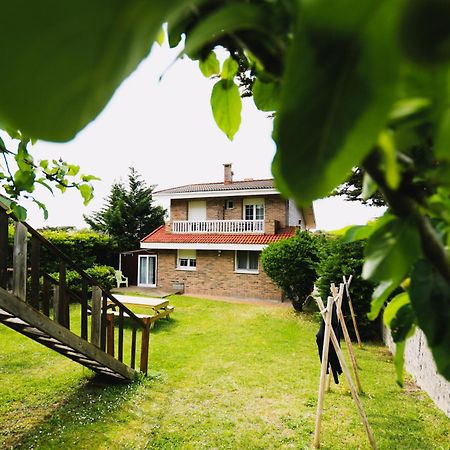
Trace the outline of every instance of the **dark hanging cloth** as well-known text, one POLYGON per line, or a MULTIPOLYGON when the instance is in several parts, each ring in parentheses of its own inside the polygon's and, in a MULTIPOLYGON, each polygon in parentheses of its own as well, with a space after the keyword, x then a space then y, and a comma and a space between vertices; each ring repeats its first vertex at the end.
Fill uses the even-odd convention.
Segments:
MULTIPOLYGON (((330 338, 329 350, 328 355, 328 362, 327 373, 329 373, 329 367, 331 367, 332 372, 335 383, 339 385, 339 380, 338 376, 342 373, 342 369, 337 355, 333 345, 330 338)), ((338 321, 336 304, 333 303, 331 326, 334 331, 336 336, 340 345, 341 332, 341 328, 338 321)), ((322 362, 322 355, 323 345, 325 330, 325 323, 323 319, 322 319, 319 331, 316 335, 316 340, 320 359, 322 362)))

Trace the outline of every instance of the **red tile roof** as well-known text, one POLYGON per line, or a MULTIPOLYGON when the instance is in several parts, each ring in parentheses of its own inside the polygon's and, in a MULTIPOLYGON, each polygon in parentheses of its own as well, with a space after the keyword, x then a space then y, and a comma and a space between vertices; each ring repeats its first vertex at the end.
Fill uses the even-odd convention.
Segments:
POLYGON ((273 235, 263 234, 221 234, 179 233, 167 233, 164 225, 162 225, 147 236, 140 242, 145 243, 171 243, 226 244, 257 244, 264 245, 294 236, 297 229, 297 227, 290 227, 279 230, 279 232, 273 235))

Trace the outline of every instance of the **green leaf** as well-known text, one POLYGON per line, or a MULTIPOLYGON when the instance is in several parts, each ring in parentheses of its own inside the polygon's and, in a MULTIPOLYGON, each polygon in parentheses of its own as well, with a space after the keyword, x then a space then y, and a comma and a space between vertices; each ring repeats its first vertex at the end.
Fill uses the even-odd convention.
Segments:
POLYGON ((238 69, 238 63, 231 56, 224 61, 221 74, 221 78, 225 80, 233 80, 237 73, 238 69))
POLYGON ((7 151, 6 147, 4 143, 4 142, 0 136, 0 152, 4 152, 7 151))
POLYGON ((161 46, 163 45, 165 38, 165 34, 164 29, 165 28, 161 27, 156 37, 155 42, 156 42, 161 46))
POLYGON ((407 292, 402 292, 404 293, 399 294, 392 299, 389 303, 384 311, 383 316, 383 320, 386 326, 390 326, 391 322, 394 318, 400 308, 410 303, 409 296, 407 292))
POLYGON ((395 218, 392 214, 386 213, 384 215, 376 220, 365 225, 359 225, 346 227, 345 232, 342 238, 343 242, 353 242, 358 240, 367 239, 377 230, 395 218))
POLYGON ((408 118, 430 108, 431 104, 431 100, 429 98, 419 97, 412 98, 406 98, 398 100, 394 103, 392 108, 390 112, 389 119, 390 122, 397 122, 404 119, 408 118))
POLYGON ((15 204, 12 206, 12 210, 14 214, 19 221, 25 221, 27 217, 27 210, 23 207, 19 205, 15 204))
POLYGON ((0 121, 10 128, 19 129, 27 135, 51 141, 65 141, 70 139, 99 114, 122 81, 135 69, 142 59, 146 57, 163 22, 185 2, 181 0, 124 1, 120 0, 81 0, 70 2, 51 0, 32 2, 20 0, 2 3, 0 34, 0 51, 3 61, 8 61, 8 70, 0 70, 0 121), (16 29, 20 23, 20 32, 16 29))
POLYGON ((425 334, 429 345, 433 354, 438 370, 447 380, 450 380, 450 289, 449 282, 442 277, 431 265, 427 260, 420 260, 416 264, 412 273, 409 292, 412 306, 416 314, 418 324, 425 334))
POLYGON ((396 380, 397 384, 401 387, 403 387, 404 360, 405 342, 406 341, 402 341, 397 343, 396 346, 394 358, 394 363, 396 371, 396 380))
POLYGON ((435 148, 435 153, 437 157, 443 159, 450 160, 450 109, 445 111, 440 120, 439 126, 436 139, 435 148))
POLYGON ((67 175, 72 176, 76 176, 78 173, 80 169, 80 166, 76 165, 69 164, 68 167, 67 175))
POLYGON ((213 87, 211 98, 211 104, 214 118, 218 126, 227 136, 231 141, 240 127, 242 103, 238 88, 236 84, 229 80, 220 80, 213 87))
POLYGON ((404 279, 414 262, 419 258, 421 253, 420 238, 414 221, 410 218, 396 218, 389 221, 375 231, 371 236, 368 242, 365 252, 365 263, 363 269, 363 278, 375 281, 396 280, 400 283, 404 279))
POLYGON ((98 177, 93 175, 81 175, 80 177, 82 181, 86 182, 93 181, 99 181, 102 179, 98 177))
POLYGON ((369 320, 375 320, 377 317, 388 298, 400 284, 400 281, 396 280, 385 280, 380 283, 373 292, 371 304, 371 308, 367 316, 369 320))
POLYGON ((367 172, 365 172, 363 178, 363 183, 362 187, 361 198, 364 200, 368 200, 377 190, 377 185, 367 172))
POLYGON ((384 311, 384 321, 386 325, 388 325, 391 330, 393 340, 397 343, 405 341, 414 334, 416 328, 415 326, 416 318, 407 293, 401 293, 393 298, 384 311))
POLYGON ((84 205, 86 205, 92 200, 93 196, 93 191, 92 186, 91 186, 88 184, 81 184, 79 187, 79 189, 80 193, 84 200, 84 205))
POLYGON ((45 220, 49 219, 48 218, 48 211, 45 205, 41 202, 34 198, 33 197, 33 202, 37 204, 40 209, 42 210, 44 217, 45 220))
POLYGON ((358 164, 376 143, 378 135, 385 123, 393 101, 398 77, 398 57, 395 43, 395 26, 400 2, 374 0, 359 2, 344 0, 329 1, 317 0, 302 3, 299 25, 288 54, 279 110, 277 127, 275 135, 278 147, 272 170, 276 177, 285 181, 276 184, 286 190, 285 194, 294 197, 298 203, 306 204, 315 199, 325 196, 336 186, 345 180, 352 167, 358 164))
POLYGON ((14 175, 14 185, 18 191, 26 191, 30 193, 34 191, 35 173, 33 171, 29 171, 17 170, 14 175))
POLYGON ((257 78, 253 85, 252 89, 254 102, 257 108, 262 111, 277 111, 279 103, 280 87, 279 83, 271 82, 263 82, 257 78))
POLYGON ((220 64, 215 53, 212 50, 204 60, 199 60, 199 67, 203 75, 208 78, 214 75, 216 75, 220 73, 220 64))
POLYGON ((450 22, 450 2, 443 0, 409 0, 406 5, 401 24, 400 31, 401 42, 403 46, 404 53, 414 61, 420 64, 433 66, 450 61, 450 28, 448 25, 450 22))
POLYGON ((203 46, 225 34, 240 30, 258 30, 267 33, 270 25, 264 10, 261 5, 250 4, 246 3, 232 3, 213 13, 207 16, 190 32, 186 39, 184 53, 191 55, 199 51, 203 46))
POLYGON ((41 160, 39 164, 40 167, 45 170, 48 168, 48 160, 41 160))
POLYGON ((399 166, 397 162, 397 153, 394 140, 392 134, 389 130, 384 130, 380 133, 378 141, 378 145, 384 157, 383 159, 386 183, 391 189, 396 190, 400 184, 401 178, 399 166))

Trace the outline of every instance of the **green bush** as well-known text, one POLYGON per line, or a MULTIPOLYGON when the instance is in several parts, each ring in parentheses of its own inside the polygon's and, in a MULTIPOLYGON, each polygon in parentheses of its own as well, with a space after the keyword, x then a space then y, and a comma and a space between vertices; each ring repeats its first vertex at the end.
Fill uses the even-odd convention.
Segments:
MULTIPOLYGON (((380 327, 379 323, 370 321, 366 316, 370 309, 370 304, 374 286, 371 282, 362 279, 361 274, 362 268, 364 261, 364 251, 365 241, 360 241, 349 243, 345 243, 340 239, 331 239, 329 243, 318 268, 319 279, 316 285, 324 302, 330 294, 330 284, 334 282, 338 288, 343 281, 343 276, 348 277, 353 274, 353 278, 350 287, 350 292, 358 326, 359 331, 362 339, 374 339, 379 337, 380 331, 380 327)), ((351 335, 354 335, 354 331, 347 300, 345 295, 343 303, 343 312, 346 317, 347 326, 351 335)))
MULTIPOLYGON (((117 247, 110 237, 103 234, 87 230, 41 230, 42 235, 83 269, 87 269, 96 265, 105 265, 112 266, 118 262, 117 247)), ((49 273, 59 271, 59 261, 47 249, 43 247, 41 253, 41 265, 44 272, 49 273)))
POLYGON ((264 270, 273 281, 281 288, 288 299, 292 301, 293 305, 296 310, 301 311, 309 295, 312 291, 317 277, 317 269, 320 259, 321 252, 325 245, 326 239, 323 235, 311 233, 307 231, 299 231, 294 237, 270 244, 261 254, 261 259, 264 270))
MULTIPOLYGON (((85 272, 95 280, 97 284, 104 288, 109 290, 113 288, 115 284, 115 268, 108 266, 94 266, 85 270, 85 272)), ((80 296, 82 292, 82 279, 80 275, 76 271, 72 270, 68 270, 66 273, 66 285, 70 290, 80 296)), ((59 280, 59 272, 55 272, 50 274, 54 279, 59 280)), ((88 292, 92 291, 90 285, 88 288, 88 292)))

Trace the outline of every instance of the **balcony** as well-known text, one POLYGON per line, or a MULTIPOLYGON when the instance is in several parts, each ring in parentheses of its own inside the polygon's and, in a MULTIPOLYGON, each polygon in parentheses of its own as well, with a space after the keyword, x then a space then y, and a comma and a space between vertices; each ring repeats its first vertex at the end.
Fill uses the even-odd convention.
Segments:
POLYGON ((206 221, 173 221, 171 229, 172 233, 207 233, 230 234, 234 234, 238 233, 245 234, 264 234, 264 220, 208 220, 206 221))

